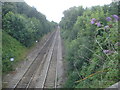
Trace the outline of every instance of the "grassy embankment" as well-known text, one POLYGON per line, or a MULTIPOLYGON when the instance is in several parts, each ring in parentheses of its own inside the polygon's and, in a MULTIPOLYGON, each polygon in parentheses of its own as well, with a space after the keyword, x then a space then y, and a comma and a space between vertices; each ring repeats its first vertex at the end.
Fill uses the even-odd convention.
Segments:
POLYGON ((3 50, 2 55, 2 65, 3 65, 2 69, 3 73, 8 73, 10 71, 15 70, 13 68, 14 64, 15 64, 21 60, 23 60, 26 55, 27 55, 28 50, 29 49, 24 46, 14 38, 9 35, 5 32, 3 32, 2 35, 2 52, 3 50), (11 58, 14 58, 14 61, 10 61, 11 58))

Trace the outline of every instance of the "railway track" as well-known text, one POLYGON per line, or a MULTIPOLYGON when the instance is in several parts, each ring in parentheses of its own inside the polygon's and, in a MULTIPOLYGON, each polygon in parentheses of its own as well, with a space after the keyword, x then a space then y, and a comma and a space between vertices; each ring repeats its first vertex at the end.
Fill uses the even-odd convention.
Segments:
POLYGON ((56 86, 55 87, 56 83, 55 85, 56 81, 55 83, 56 80, 55 80, 57 76, 56 76, 55 72, 56 74, 56 69, 57 55, 57 50, 58 40, 58 36, 59 32, 57 30, 56 35, 53 42, 49 52, 46 58, 46 62, 45 62, 42 70, 39 77, 40 77, 37 84, 35 88, 55 88, 56 86))
POLYGON ((53 52, 49 63, 49 67, 47 71, 46 76, 43 87, 41 88, 56 88, 57 86, 57 76, 56 72, 57 68, 57 55, 58 47, 58 43, 59 39, 58 41, 59 32, 58 31, 56 35, 57 35, 54 45, 54 47, 53 52))
POLYGON ((50 37, 45 43, 41 49, 39 53, 32 63, 31 64, 20 80, 15 84, 13 88, 14 90, 18 88, 27 88, 25 89, 30 88, 56 88, 57 86, 57 64, 58 66, 57 61, 58 44, 59 39, 58 37, 60 33, 58 30, 57 31, 53 33, 50 37))
POLYGON ((13 89, 15 90, 17 88, 29 88, 32 81, 35 75, 35 73, 36 73, 39 66, 42 61, 44 60, 45 56, 49 50, 49 49, 51 45, 56 32, 54 32, 50 37, 44 44, 40 50, 40 51, 29 67, 24 74, 20 80, 14 85, 13 89))

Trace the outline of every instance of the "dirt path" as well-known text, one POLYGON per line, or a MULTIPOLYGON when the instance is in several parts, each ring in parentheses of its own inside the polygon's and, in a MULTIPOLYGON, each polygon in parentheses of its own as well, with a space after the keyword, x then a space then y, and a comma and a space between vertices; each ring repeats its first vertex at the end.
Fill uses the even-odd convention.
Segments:
POLYGON ((7 83, 7 88, 53 88, 62 87, 63 82, 64 70, 62 58, 62 47, 61 42, 60 31, 58 28, 58 30, 50 35, 49 35, 40 42, 32 52, 30 52, 24 62, 21 63, 20 67, 17 67, 16 69, 16 73, 12 74, 9 74, 4 77, 3 82, 3 83, 7 83))

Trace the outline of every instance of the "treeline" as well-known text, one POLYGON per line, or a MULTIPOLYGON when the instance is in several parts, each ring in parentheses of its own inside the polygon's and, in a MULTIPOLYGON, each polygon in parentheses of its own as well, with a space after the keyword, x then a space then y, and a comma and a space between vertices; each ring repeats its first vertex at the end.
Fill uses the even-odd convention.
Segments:
POLYGON ((2 37, 2 69, 3 73, 5 73, 14 70, 14 66, 18 64, 16 63, 24 59, 29 49, 38 41, 46 34, 56 29, 57 23, 48 21, 44 15, 36 10, 36 8, 32 7, 31 7, 24 2, 5 2, 2 6, 2 32, 3 30, 2 37))
POLYGON ((58 23, 53 22, 49 22, 44 15, 36 10, 36 8, 32 7, 31 7, 25 3, 24 2, 16 3, 9 3, 7 2, 3 4, 2 11, 3 16, 2 19, 3 17, 2 23, 3 21, 2 27, 4 31, 5 31, 13 37, 17 39, 19 41, 24 45, 27 47, 33 46, 32 45, 33 43, 45 34, 49 32, 55 28, 57 24, 58 23))
POLYGON ((73 7, 65 11, 64 12, 64 16, 60 22, 61 32, 62 37, 64 40, 66 51, 65 59, 68 61, 69 65, 68 67, 69 69, 67 76, 68 76, 68 80, 66 81, 65 86, 67 88, 105 88, 119 81, 120 80, 119 75, 119 68, 118 66, 119 62, 118 51, 118 47, 120 43, 118 37, 118 23, 120 19, 118 15, 120 14, 118 11, 120 7, 118 3, 110 3, 112 4, 101 6, 94 6, 90 8, 83 8, 82 6, 78 7, 73 7))

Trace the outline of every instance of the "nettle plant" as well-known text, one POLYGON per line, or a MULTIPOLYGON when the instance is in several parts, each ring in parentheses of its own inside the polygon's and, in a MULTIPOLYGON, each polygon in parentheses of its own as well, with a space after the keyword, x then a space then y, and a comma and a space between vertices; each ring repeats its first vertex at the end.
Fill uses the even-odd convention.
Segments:
POLYGON ((107 24, 106 22, 106 24, 102 24, 105 22, 100 21, 95 18, 92 18, 91 20, 91 24, 96 25, 97 29, 95 39, 95 41, 103 52, 104 53, 108 55, 112 54, 113 53, 117 53, 117 49, 119 49, 117 47, 120 43, 119 41, 118 43, 118 21, 120 20, 119 16, 115 15, 111 15, 111 17, 106 17, 107 24))

